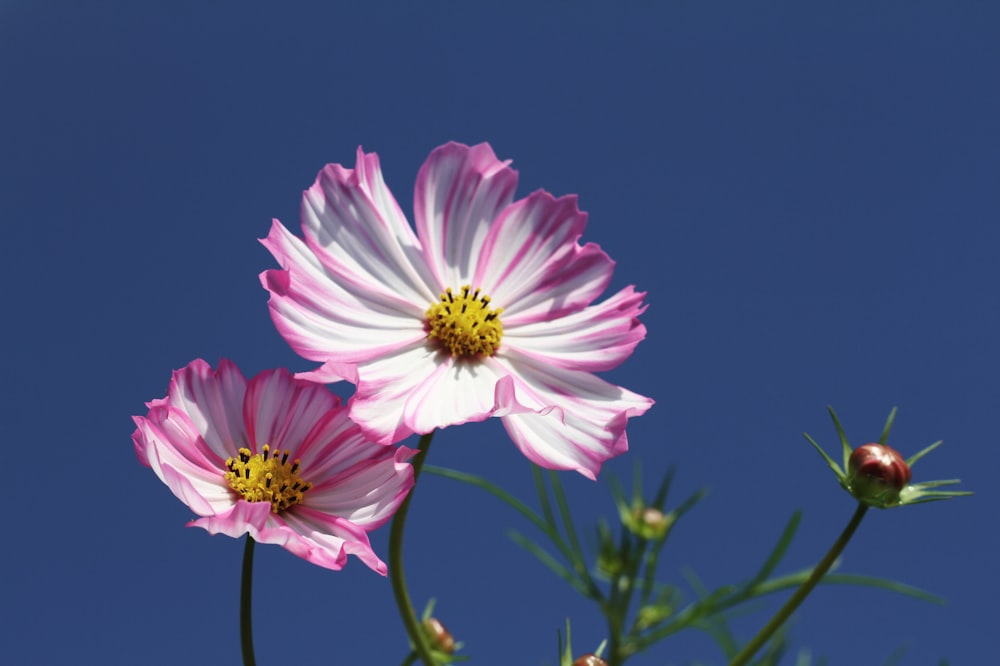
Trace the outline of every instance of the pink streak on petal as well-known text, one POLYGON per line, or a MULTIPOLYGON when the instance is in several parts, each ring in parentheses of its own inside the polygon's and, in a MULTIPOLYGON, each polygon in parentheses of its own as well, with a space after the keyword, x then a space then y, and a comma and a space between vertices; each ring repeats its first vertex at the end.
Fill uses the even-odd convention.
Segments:
POLYGON ((504 326, 551 320, 576 311, 592 302, 603 292, 611 278, 613 263, 609 263, 607 256, 596 244, 586 244, 581 248, 575 249, 573 255, 563 263, 551 262, 546 268, 546 275, 536 284, 534 289, 522 293, 509 312, 505 311, 504 326))
POLYGON ((480 360, 455 359, 441 352, 438 365, 431 374, 412 390, 406 400, 403 415, 404 421, 409 428, 418 433, 429 432, 433 429, 470 422, 481 421, 493 415, 497 408, 496 399, 496 385, 505 374, 504 369, 488 359, 480 360))
MULTIPOLYGON (((146 418, 135 417, 137 428, 132 437, 137 451, 141 450, 140 460, 147 464, 161 480, 169 485, 167 467, 184 476, 191 487, 205 500, 214 506, 231 503, 226 485, 223 480, 224 462, 211 451, 185 414, 167 405, 165 401, 159 401, 150 411, 146 418)), ((172 491, 185 502, 176 486, 171 486, 172 491)))
POLYGON ((330 411, 340 406, 340 399, 321 385, 293 378, 284 368, 260 373, 249 383, 243 405, 243 416, 246 422, 251 452, 260 452, 263 445, 269 443, 271 450, 289 450, 294 458, 313 426, 330 411))
POLYGON ((484 240, 493 221, 512 200, 518 174, 505 163, 498 160, 490 146, 484 143, 471 147, 452 142, 435 149, 420 169, 416 182, 414 211, 417 233, 422 242, 426 259, 440 291, 447 287, 459 288, 472 280, 484 240))
POLYGON ((503 417, 505 427, 520 450, 530 459, 543 466, 555 469, 574 469, 589 478, 595 478, 603 462, 627 450, 626 426, 628 418, 641 415, 653 404, 652 400, 611 384, 589 373, 570 371, 547 365, 538 365, 528 357, 516 357, 510 364, 517 378, 515 390, 519 403, 534 408, 536 413, 520 413, 503 417))
POLYGON ((482 286, 491 296, 496 304, 505 309, 504 322, 517 322, 534 308, 536 317, 543 316, 550 319, 587 305, 605 289, 611 278, 613 263, 597 245, 579 246, 578 241, 586 226, 586 214, 579 211, 576 196, 556 198, 544 191, 536 191, 527 197, 508 206, 490 229, 484 244, 474 283, 482 286))
POLYGON ((295 373, 295 378, 325 384, 335 383, 341 381, 347 381, 353 384, 357 384, 358 380, 357 364, 339 363, 332 361, 327 361, 321 366, 311 371, 307 371, 295 373))
POLYGON ((320 263, 306 245, 275 221, 267 238, 261 241, 287 270, 270 270, 261 274, 261 283, 271 294, 268 305, 276 328, 296 352, 308 359, 321 362, 331 361, 348 364, 373 358, 424 337, 422 320, 427 304, 414 305, 406 312, 386 309, 346 291, 320 263))
POLYGON ((413 303, 427 302, 437 296, 435 290, 429 288, 430 272, 424 262, 420 244, 396 202, 382 180, 378 157, 374 154, 365 155, 359 147, 355 171, 333 164, 321 170, 313 186, 304 193, 301 208, 302 228, 306 243, 322 263, 348 291, 389 308, 404 311, 413 303))
POLYGON ((238 538, 249 532, 255 540, 260 541, 258 537, 260 531, 265 525, 271 513, 271 507, 269 503, 260 502, 252 503, 241 500, 236 501, 230 510, 224 512, 205 516, 188 523, 188 526, 196 526, 206 530, 212 534, 222 534, 234 538, 238 538))
MULTIPOLYGON (((307 495, 305 505, 332 515, 339 516, 367 530, 375 529, 390 519, 413 486, 412 466, 407 462, 417 451, 406 447, 379 447, 374 454, 369 453, 363 458, 348 466, 338 465, 335 471, 324 470, 326 480, 312 488, 307 495)), ((365 450, 372 451, 369 444, 365 450)))
POLYGON ((168 465, 160 465, 162 479, 174 495, 195 513, 202 516, 213 515, 221 509, 231 505, 232 499, 230 498, 228 503, 218 502, 211 502, 198 491, 188 477, 168 465))
POLYGON ((645 326, 639 322, 638 317, 646 308, 643 304, 644 292, 636 292, 630 285, 602 303, 552 320, 547 320, 520 325, 508 324, 505 330, 501 355, 507 350, 514 350, 541 363, 552 364, 561 368, 591 372, 614 368, 627 358, 646 334, 645 326))
POLYGON ((168 400, 172 406, 187 415, 208 446, 222 462, 235 454, 239 448, 247 445, 247 436, 240 412, 246 387, 246 380, 235 365, 227 359, 222 359, 217 370, 213 370, 209 364, 201 359, 196 359, 180 370, 174 372, 170 383, 168 400))
POLYGON ((359 527, 342 518, 326 514, 301 505, 286 513, 285 518, 289 527, 297 537, 286 546, 289 550, 315 564, 332 569, 339 569, 344 566, 348 554, 354 555, 373 570, 385 576, 388 568, 375 554, 371 546, 367 533, 359 527))
POLYGON ((359 424, 367 437, 378 443, 386 445, 395 444, 415 431, 405 423, 403 415, 406 402, 417 387, 435 372, 439 365, 438 353, 424 342, 368 363, 359 365, 359 381, 356 392, 349 402, 351 418, 359 424))

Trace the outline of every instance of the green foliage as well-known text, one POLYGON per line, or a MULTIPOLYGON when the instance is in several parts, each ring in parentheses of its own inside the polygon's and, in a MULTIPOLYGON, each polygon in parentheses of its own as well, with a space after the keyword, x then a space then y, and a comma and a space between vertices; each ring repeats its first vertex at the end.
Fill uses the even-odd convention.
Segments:
MULTIPOLYGON (((559 475, 533 466, 539 510, 533 509, 494 484, 478 476, 428 465, 424 471, 474 485, 501 499, 528 520, 545 537, 539 541, 512 529, 510 537, 562 580, 598 606, 608 625, 606 661, 612 666, 621 666, 631 657, 684 630, 696 629, 712 637, 727 660, 739 652, 742 641, 729 629, 729 622, 735 612, 746 612, 749 603, 766 596, 798 588, 810 577, 811 568, 775 575, 801 523, 801 512, 793 513, 773 546, 753 575, 744 582, 708 589, 691 570, 685 573, 687 592, 675 583, 661 581, 656 574, 660 555, 679 520, 707 495, 705 491, 697 491, 672 509, 666 509, 673 473, 668 471, 650 499, 643 497, 638 465, 629 496, 613 478, 611 488, 620 523, 615 529, 602 518, 595 527, 596 551, 590 554, 583 549, 559 475)), ((852 574, 829 573, 822 579, 824 584, 848 584, 879 588, 935 603, 943 603, 942 599, 895 581, 852 574)), ((759 666, 776 666, 789 650, 784 628, 770 640, 752 664, 759 666)), ((559 662, 564 666, 572 664, 568 620, 565 647, 559 640, 559 662)), ((812 662, 808 651, 797 654, 796 666, 810 666, 812 662)))

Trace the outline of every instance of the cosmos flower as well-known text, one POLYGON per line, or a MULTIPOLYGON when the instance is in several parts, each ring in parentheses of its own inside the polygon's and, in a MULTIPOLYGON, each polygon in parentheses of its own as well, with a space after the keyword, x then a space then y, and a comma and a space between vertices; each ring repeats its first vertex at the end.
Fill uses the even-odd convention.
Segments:
POLYGON ((265 371, 248 382, 233 363, 223 360, 216 371, 200 358, 173 374, 167 398, 150 401, 147 417, 135 417, 134 445, 139 460, 153 471, 199 518, 188 524, 237 538, 247 532, 256 542, 277 544, 312 563, 330 569, 341 570, 349 554, 357 556, 369 567, 385 576, 387 567, 374 553, 366 533, 389 520, 413 485, 412 467, 406 462, 414 452, 404 447, 387 448, 368 441, 335 396, 322 385, 295 378, 285 369, 265 371))
POLYGON ((579 245, 586 221, 574 195, 557 198, 540 190, 514 202, 517 174, 485 144, 470 147, 451 142, 434 150, 418 173, 415 190, 415 233, 383 180, 377 155, 358 150, 356 168, 327 165, 304 195, 300 213, 304 239, 291 234, 277 219, 264 243, 282 267, 261 274, 274 324, 297 353, 324 365, 301 376, 324 383, 346 379, 358 385, 350 404, 351 416, 373 440, 386 444, 448 426, 499 416, 517 447, 533 462, 552 469, 573 469, 593 479, 604 461, 627 450, 626 422, 650 408, 652 401, 593 375, 621 364, 646 333, 638 318, 644 294, 629 286, 600 303, 592 304, 611 280, 613 262, 596 244, 579 245))

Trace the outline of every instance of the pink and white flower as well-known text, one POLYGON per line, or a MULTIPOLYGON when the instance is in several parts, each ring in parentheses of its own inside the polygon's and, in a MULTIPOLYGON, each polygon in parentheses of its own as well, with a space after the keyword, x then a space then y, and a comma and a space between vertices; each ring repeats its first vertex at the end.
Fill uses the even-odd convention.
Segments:
POLYGON ((188 524, 237 538, 247 532, 257 542, 277 544, 312 563, 330 569, 341 570, 349 554, 357 556, 369 567, 385 576, 387 567, 373 552, 367 533, 390 519, 413 485, 413 468, 406 462, 415 452, 405 447, 387 448, 367 440, 338 398, 322 385, 295 378, 285 369, 265 371, 248 382, 233 363, 223 360, 216 371, 200 358, 173 374, 167 398, 150 401, 147 417, 133 417, 137 428, 132 437, 139 460, 153 471, 199 518, 188 524))
POLYGON ((518 448, 534 463, 553 469, 573 469, 593 479, 604 461, 627 450, 626 422, 650 408, 652 400, 606 382, 592 373, 620 365, 646 333, 639 320, 644 294, 629 286, 600 303, 592 304, 612 279, 613 262, 596 244, 579 245, 586 221, 574 195, 557 198, 542 190, 515 201, 516 172, 495 156, 490 146, 449 143, 434 150, 419 171, 415 189, 415 233, 383 180, 377 155, 358 150, 356 168, 327 165, 304 195, 301 208, 302 240, 275 220, 264 243, 282 267, 261 274, 274 324, 297 353, 324 365, 300 376, 326 383, 346 379, 358 385, 349 405, 351 416, 373 440, 389 445, 408 435, 498 416, 518 448))

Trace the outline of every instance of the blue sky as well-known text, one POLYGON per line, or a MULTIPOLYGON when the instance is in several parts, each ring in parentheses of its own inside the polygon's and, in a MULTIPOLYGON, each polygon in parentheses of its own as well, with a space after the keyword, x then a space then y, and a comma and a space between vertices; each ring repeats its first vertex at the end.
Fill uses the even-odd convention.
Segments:
MULTIPOLYGON (((940 438, 946 445, 915 467, 916 480, 959 477, 976 497, 869 515, 846 554, 842 570, 891 577, 949 598, 945 609, 873 589, 820 588, 793 620, 792 643, 836 664, 880 664, 902 646, 902 664, 980 663, 991 647, 998 587, 996 513, 1000 220, 1000 10, 990 2, 851 2, 805 8, 801 3, 626 2, 372 3, 31 2, 0 1, 0 218, 5 233, 4 422, 8 429, 8 570, 0 633, 10 663, 236 663, 240 542, 183 526, 193 515, 133 456, 131 416, 165 393, 171 372, 195 358, 232 358, 247 375, 275 366, 309 369, 274 331, 257 274, 276 265, 259 243, 274 216, 295 228, 300 195, 326 162, 352 164, 357 146, 378 152, 388 184, 408 212, 417 169, 431 149, 448 140, 489 143, 520 172, 519 192, 577 193, 590 218, 584 240, 599 243, 617 262, 612 291, 631 283, 648 292, 647 339, 609 379, 657 399, 656 407, 629 425, 631 452, 609 464, 598 483, 563 475, 582 529, 614 513, 606 476, 629 477, 638 461, 649 485, 675 465, 677 500, 704 486, 712 492, 679 526, 663 558, 661 580, 681 583, 689 566, 711 587, 751 576, 795 508, 805 515, 782 572, 812 565, 835 537, 854 507, 800 434, 807 431, 834 451, 835 435, 824 408, 835 405, 854 444, 876 439, 891 406, 901 408, 890 442, 907 455, 940 438)), ((436 477, 423 479, 407 530, 407 573, 418 601, 435 596, 439 613, 478 664, 554 664, 557 632, 570 618, 576 647, 591 649, 604 637, 598 614, 506 537, 509 526, 533 533, 516 514, 479 490, 436 477)), ((354 560, 343 572, 326 572, 274 547, 257 548, 257 650, 260 664, 400 663, 407 649, 386 581, 354 560)), ((484 475, 533 504, 530 469, 496 422, 445 430, 437 436, 430 462, 484 475)), ((706 636, 692 633, 634 660, 635 664, 722 664, 722 655, 706 636)), ((747 639, 773 606, 766 603, 734 626, 747 639)), ((387 530, 372 535, 377 552, 386 557, 387 530)))

